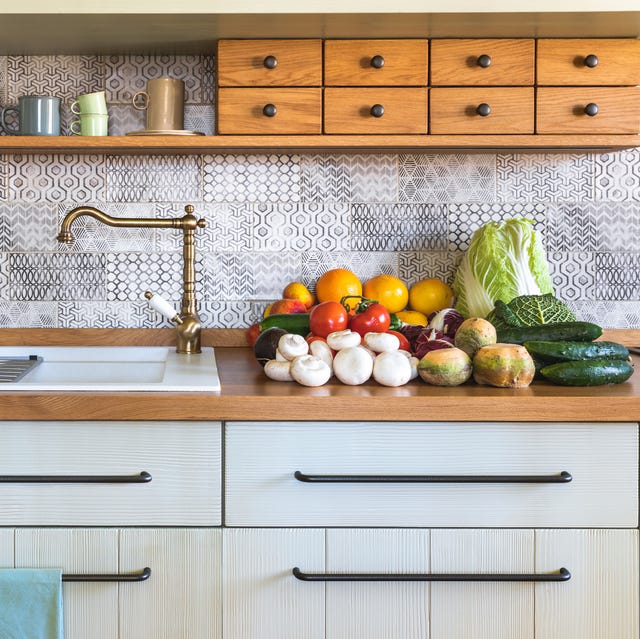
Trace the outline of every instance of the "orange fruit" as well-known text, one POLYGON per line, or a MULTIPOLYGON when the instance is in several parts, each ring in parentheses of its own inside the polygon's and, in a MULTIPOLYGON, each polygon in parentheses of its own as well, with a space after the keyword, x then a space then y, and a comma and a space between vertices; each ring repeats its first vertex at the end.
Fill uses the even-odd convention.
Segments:
POLYGON ((437 278, 427 278, 417 282, 409 288, 409 307, 426 315, 453 306, 454 294, 450 286, 445 282, 437 278))
POLYGON ((283 299, 295 299, 301 301, 308 310, 315 302, 315 297, 303 283, 299 282, 291 282, 284 288, 282 296, 283 299))
POLYGON ((376 300, 381 304, 385 306, 390 313, 396 313, 403 310, 407 305, 409 295, 407 286, 398 278, 392 275, 384 274, 380 274, 364 282, 363 293, 364 297, 376 300))
MULTIPOLYGON (((347 269, 341 268, 338 268, 327 271, 318 278, 315 291, 318 302, 333 301, 340 302, 343 297, 351 295, 358 296, 362 296, 362 283, 355 273, 347 269)), ((351 300, 352 305, 358 300, 351 300)))
POLYGON ((404 310, 397 313, 396 314, 400 320, 406 324, 415 325, 426 326, 428 322, 427 316, 422 313, 418 311, 408 310, 404 310))

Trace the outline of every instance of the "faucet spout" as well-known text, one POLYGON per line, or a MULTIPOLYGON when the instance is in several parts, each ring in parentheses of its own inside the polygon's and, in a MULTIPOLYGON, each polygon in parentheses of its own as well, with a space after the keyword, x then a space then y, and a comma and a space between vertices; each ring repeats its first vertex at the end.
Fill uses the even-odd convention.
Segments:
POLYGON ((84 206, 78 207, 68 212, 61 224, 57 239, 60 243, 72 243, 75 239, 71 230, 72 225, 77 218, 84 216, 90 217, 108 226, 123 228, 170 228, 181 229, 183 233, 183 292, 180 312, 177 316, 176 324, 177 338, 177 352, 190 354, 201 352, 201 325, 197 312, 197 304, 195 292, 195 229, 205 227, 207 222, 203 219, 198 219, 193 215, 194 207, 188 204, 185 208, 185 215, 178 218, 115 218, 94 207, 84 206))

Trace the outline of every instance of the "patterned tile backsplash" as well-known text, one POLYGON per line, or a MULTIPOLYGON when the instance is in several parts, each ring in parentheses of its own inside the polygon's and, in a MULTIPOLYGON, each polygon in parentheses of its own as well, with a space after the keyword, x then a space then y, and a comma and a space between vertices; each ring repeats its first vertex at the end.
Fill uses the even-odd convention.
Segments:
MULTIPOLYGON (((258 318, 267 302, 279 297, 286 282, 300 280, 311 286, 322 272, 335 267, 351 268, 364 280, 380 272, 395 274, 410 284, 429 275, 450 281, 474 231, 487 222, 521 215, 533 220, 543 238, 557 295, 568 302, 581 318, 611 328, 640 328, 640 149, 605 153, 416 153, 155 155, 0 155, 0 327, 162 327, 169 324, 150 309, 142 297, 148 288, 179 304, 181 277, 181 232, 161 229, 113 229, 83 217, 74 224, 75 244, 61 246, 55 238, 62 217, 76 205, 91 205, 117 217, 175 217, 183 214, 184 204, 192 204, 208 226, 197 233, 199 311, 205 327, 244 327, 258 318)), ((64 127, 73 119, 68 107, 79 93, 106 89, 112 136, 144 127, 144 115, 131 106, 132 94, 145 88, 146 79, 166 75, 182 78, 186 85, 185 128, 213 134, 215 90, 214 59, 207 56, 0 56, 0 105, 14 104, 20 95, 38 92, 62 96, 64 127)))

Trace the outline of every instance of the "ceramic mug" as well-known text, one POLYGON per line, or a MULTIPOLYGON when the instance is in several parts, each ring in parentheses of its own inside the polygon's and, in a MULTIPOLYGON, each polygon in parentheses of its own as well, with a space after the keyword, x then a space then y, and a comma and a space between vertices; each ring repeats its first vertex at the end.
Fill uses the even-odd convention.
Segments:
POLYGON ((60 136, 60 98, 48 96, 21 96, 18 100, 18 106, 4 106, 0 112, 0 126, 7 134, 27 136, 60 136), (18 118, 18 128, 12 128, 6 124, 6 115, 10 112, 15 112, 18 118))
POLYGON ((106 115, 107 113, 106 94, 104 90, 96 92, 80 95, 71 105, 70 109, 72 113, 76 115, 85 114, 101 114, 106 115))
POLYGON ((72 134, 84 136, 108 136, 108 115, 104 114, 81 114, 78 120, 73 121, 69 127, 72 134))
POLYGON ((137 92, 132 99, 133 106, 139 110, 146 110, 146 129, 155 131, 162 130, 182 130, 184 126, 184 81, 168 77, 148 80, 146 91, 137 92))

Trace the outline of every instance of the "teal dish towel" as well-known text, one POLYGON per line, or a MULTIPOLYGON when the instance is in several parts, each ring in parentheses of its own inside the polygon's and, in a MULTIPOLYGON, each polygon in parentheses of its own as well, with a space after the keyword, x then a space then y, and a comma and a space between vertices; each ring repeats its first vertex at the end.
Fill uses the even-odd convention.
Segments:
POLYGON ((63 639, 62 574, 62 569, 0 569, 0 639, 63 639))

